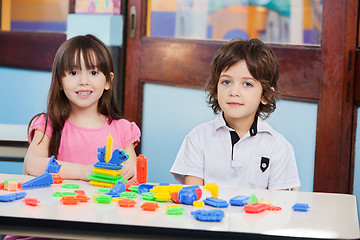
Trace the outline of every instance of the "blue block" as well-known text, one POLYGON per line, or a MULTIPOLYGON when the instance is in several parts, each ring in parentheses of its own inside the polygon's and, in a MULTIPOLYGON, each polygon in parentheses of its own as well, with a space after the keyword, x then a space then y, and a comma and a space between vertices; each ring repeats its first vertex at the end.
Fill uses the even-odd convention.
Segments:
POLYGON ((105 147, 106 149, 105 145, 103 148, 98 148, 98 153, 97 157, 98 155, 98 160, 101 162, 105 162, 104 158, 105 160, 105 147))
POLYGON ((204 202, 205 204, 211 206, 218 208, 224 208, 228 207, 229 203, 226 201, 221 199, 209 197, 204 200, 204 202))
POLYGON ((114 170, 119 170, 123 167, 120 165, 110 163, 102 162, 98 162, 94 164, 94 166, 100 168, 104 168, 114 170))
POLYGON ((195 191, 196 190, 185 190, 181 189, 178 194, 179 205, 180 204, 192 205, 194 201, 198 200, 197 199, 197 195, 195 191))
POLYGON ((54 182, 53 178, 51 173, 45 173, 41 175, 22 184, 21 187, 23 189, 41 188, 46 187, 50 187, 54 182))
POLYGON ((13 193, 2 195, 0 195, 0 202, 9 202, 23 198, 28 194, 25 192, 15 192, 17 193, 13 193))
POLYGON ((140 184, 138 187, 138 194, 142 195, 143 193, 150 192, 150 188, 151 189, 156 185, 148 184, 140 184))
POLYGON ((238 196, 231 198, 229 201, 229 203, 233 206, 241 206, 246 205, 249 199, 249 197, 247 196, 238 196))
POLYGON ((46 173, 58 173, 61 167, 61 165, 59 165, 55 159, 55 156, 51 156, 51 157, 49 161, 46 169, 46 173))
POLYGON ((111 190, 110 188, 110 192, 106 193, 106 195, 111 195, 113 197, 120 197, 120 195, 121 193, 126 191, 126 189, 125 185, 122 181, 118 181, 114 186, 111 190))
POLYGON ((220 222, 224 217, 224 212, 221 210, 197 210, 190 213, 199 221, 212 222, 220 222))
POLYGON ((120 149, 117 149, 113 151, 112 157, 109 161, 109 163, 116 164, 120 164, 125 161, 129 158, 129 156, 124 150, 120 149))
POLYGON ((292 208, 294 211, 300 211, 305 212, 310 208, 308 204, 301 203, 297 203, 293 205, 292 208))

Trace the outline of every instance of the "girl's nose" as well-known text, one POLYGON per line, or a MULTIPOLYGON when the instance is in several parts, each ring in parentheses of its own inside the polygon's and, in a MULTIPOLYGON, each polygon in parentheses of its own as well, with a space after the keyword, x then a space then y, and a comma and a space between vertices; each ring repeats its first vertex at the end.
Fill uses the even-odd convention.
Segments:
POLYGON ((79 84, 82 85, 87 85, 88 83, 88 78, 86 74, 80 74, 79 84))

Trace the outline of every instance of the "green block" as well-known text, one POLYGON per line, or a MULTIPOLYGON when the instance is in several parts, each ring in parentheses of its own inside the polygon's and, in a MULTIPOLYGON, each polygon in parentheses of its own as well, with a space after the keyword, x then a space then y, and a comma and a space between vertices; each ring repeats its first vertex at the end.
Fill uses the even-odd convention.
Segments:
POLYGON ((248 203, 246 204, 252 205, 250 204, 254 204, 258 202, 258 199, 255 194, 251 194, 249 197, 248 203))

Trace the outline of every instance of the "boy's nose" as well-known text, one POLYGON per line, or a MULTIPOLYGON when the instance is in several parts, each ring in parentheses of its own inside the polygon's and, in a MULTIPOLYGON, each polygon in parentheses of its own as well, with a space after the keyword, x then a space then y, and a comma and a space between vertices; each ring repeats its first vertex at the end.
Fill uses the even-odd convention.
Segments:
POLYGON ((232 96, 240 96, 240 89, 236 87, 231 87, 233 88, 230 88, 229 94, 232 96))

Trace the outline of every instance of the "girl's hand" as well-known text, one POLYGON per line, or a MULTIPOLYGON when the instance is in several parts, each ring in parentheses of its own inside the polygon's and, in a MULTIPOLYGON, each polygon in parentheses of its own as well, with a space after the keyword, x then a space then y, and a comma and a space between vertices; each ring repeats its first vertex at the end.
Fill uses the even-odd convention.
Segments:
POLYGON ((92 164, 88 165, 84 165, 83 170, 83 175, 82 180, 84 180, 89 181, 88 176, 89 174, 93 173, 93 171, 94 165, 92 164))
POLYGON ((130 182, 136 182, 136 165, 131 162, 128 161, 131 159, 129 159, 121 165, 123 165, 122 172, 122 177, 130 182))
POLYGON ((137 181, 136 176, 136 155, 133 144, 132 144, 130 145, 124 149, 127 154, 129 154, 129 158, 124 162, 122 164, 123 166, 122 171, 122 177, 130 182, 135 182, 137 181))

